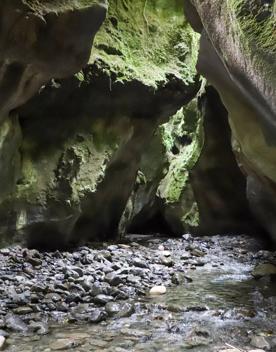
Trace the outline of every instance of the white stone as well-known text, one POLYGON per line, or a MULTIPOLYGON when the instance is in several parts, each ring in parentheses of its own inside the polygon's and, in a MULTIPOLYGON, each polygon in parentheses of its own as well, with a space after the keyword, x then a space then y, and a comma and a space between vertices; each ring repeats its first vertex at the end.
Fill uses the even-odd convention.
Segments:
POLYGON ((4 338, 6 337, 0 336, 0 349, 1 351, 3 347, 4 347, 6 339, 4 338))
POLYGON ((152 287, 149 293, 151 295, 161 295, 165 294, 167 290, 165 286, 156 286, 152 287))

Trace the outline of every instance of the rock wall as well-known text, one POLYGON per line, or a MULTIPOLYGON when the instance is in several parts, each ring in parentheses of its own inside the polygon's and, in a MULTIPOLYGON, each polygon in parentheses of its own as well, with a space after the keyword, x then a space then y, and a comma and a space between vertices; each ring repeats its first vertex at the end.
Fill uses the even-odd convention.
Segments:
POLYGON ((156 232, 175 234, 180 235, 190 230, 195 231, 200 222, 197 201, 190 183, 190 172, 197 162, 203 146, 203 140, 204 132, 202 128, 201 114, 199 112, 197 105, 198 98, 196 96, 192 101, 170 118, 168 122, 159 126, 155 133, 147 152, 142 158, 138 176, 135 188, 129 200, 127 209, 128 217, 128 228, 130 232, 142 232, 150 230, 156 232))
POLYGON ((230 1, 199 0, 185 1, 186 14, 195 30, 201 33, 200 53, 197 68, 218 90, 229 113, 229 121, 231 126, 233 149, 244 173, 249 176, 247 186, 248 198, 252 204, 252 209, 256 214, 275 240, 276 236, 274 223, 275 211, 275 183, 276 179, 275 164, 276 153, 275 144, 276 93, 275 26, 276 22, 275 1, 263 1, 259 0, 249 1, 230 0, 230 1))
MULTIPOLYGON (((43 2, 39 3, 28 1, 20 3, 22 10, 37 16, 45 25, 45 38, 55 37, 52 43, 44 42, 47 54, 40 59, 40 30, 32 47, 34 67, 45 76, 31 90, 28 96, 14 99, 13 106, 6 106, 7 113, 16 109, 14 120, 17 127, 11 136, 6 132, 8 143, 15 145, 12 156, 17 163, 10 171, 9 180, 11 186, 1 198, 0 215, 1 231, 10 241, 12 232, 27 235, 29 246, 56 248, 85 239, 102 240, 114 237, 126 230, 128 224, 123 220, 128 201, 136 186, 137 174, 144 157, 151 145, 152 138, 158 126, 166 121, 197 95, 200 85, 195 68, 198 38, 183 18, 182 2, 175 0, 169 6, 165 0, 147 1, 110 1, 107 18, 95 37, 93 50, 89 55, 94 36, 104 18, 106 7, 103 2, 43 2), (39 93, 27 103, 23 104, 39 87, 39 93)), ((14 43, 11 49, 19 55, 18 43, 14 43)), ((8 2, 11 9, 18 4, 8 2)), ((30 49, 23 47, 22 51, 27 54, 30 49)), ((13 121, 10 116, 5 121, 13 121)))
POLYGON ((199 102, 199 108, 201 112, 203 120, 204 138, 204 146, 198 161, 195 166, 191 171, 191 185, 194 191, 199 208, 200 222, 196 232, 208 234, 219 233, 246 233, 255 234, 260 233, 261 229, 257 222, 253 217, 249 209, 249 205, 246 195, 246 179, 239 168, 231 146, 231 132, 228 120, 228 114, 216 90, 211 86, 207 86, 205 94, 201 98, 199 102))
MULTIPOLYGON (((99 0, 36 1, 26 0, 1 1, 0 14, 3 21, 0 31, 1 50, 0 87, 0 176, 3 181, 0 186, 0 238, 4 241, 26 238, 30 247, 54 249, 89 240, 104 240, 117 237, 129 231, 152 231, 179 235, 189 231, 200 234, 248 230, 253 223, 248 212, 248 204, 244 196, 246 187, 231 150, 225 110, 212 87, 206 89, 196 70, 196 64, 199 48, 199 35, 195 33, 184 17, 182 0, 167 1, 163 0, 111 0, 107 2, 99 0), (226 172, 228 182, 223 180, 226 172)), ((195 29, 202 31, 202 23, 194 6, 188 2, 187 17, 195 29)))
POLYGON ((107 6, 104 1, 93 1, 41 2, 37 1, 3 0, 1 4, 1 19, 0 42, 1 47, 0 58, 0 121, 4 120, 11 111, 21 105, 36 93, 43 84, 53 77, 62 78, 78 71, 88 60, 94 36, 105 17, 107 6))
POLYGON ((143 156, 135 189, 128 203, 127 212, 130 232, 142 232, 146 231, 163 232, 178 235, 188 232, 200 235, 219 233, 224 234, 234 234, 243 232, 252 233, 258 233, 261 229, 251 214, 246 196, 246 180, 239 168, 231 147, 231 136, 227 112, 222 103, 216 90, 210 86, 205 86, 192 101, 170 118, 169 122, 160 126, 156 132, 147 153, 143 156))
POLYGON ((21 180, 21 157, 22 133, 16 109, 28 100, 32 96, 47 82, 53 77, 62 78, 79 71, 89 58, 94 36, 106 16, 107 4, 103 1, 48 1, 42 2, 38 1, 2 0, 0 6, 1 25, 0 32, 0 150, 0 175, 1 183, 0 192, 1 214, 0 227, 2 232, 10 231, 15 229, 17 214, 16 210, 10 205, 15 199, 16 184, 21 180))

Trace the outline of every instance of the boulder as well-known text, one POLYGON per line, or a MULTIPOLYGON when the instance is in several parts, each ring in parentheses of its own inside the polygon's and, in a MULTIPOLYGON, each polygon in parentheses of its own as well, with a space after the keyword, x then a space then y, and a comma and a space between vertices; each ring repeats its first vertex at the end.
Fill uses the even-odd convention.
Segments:
MULTIPOLYGON (((253 276, 258 279, 259 278, 266 276, 275 276, 276 278, 276 265, 269 263, 266 263, 262 264, 258 264, 254 269, 252 273, 253 276)), ((257 347, 259 346, 254 346, 257 347)))

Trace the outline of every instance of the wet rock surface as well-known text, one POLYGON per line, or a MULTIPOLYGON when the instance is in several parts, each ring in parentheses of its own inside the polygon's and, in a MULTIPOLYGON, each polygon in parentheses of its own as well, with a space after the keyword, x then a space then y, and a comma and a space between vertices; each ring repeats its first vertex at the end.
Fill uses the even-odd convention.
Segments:
POLYGON ((274 351, 276 338, 276 285, 272 275, 254 278, 254 268, 264 264, 276 265, 276 253, 262 249, 262 245, 255 240, 245 236, 231 237, 216 237, 193 238, 186 234, 182 239, 155 238, 147 236, 131 236, 128 243, 104 244, 99 248, 82 247, 70 252, 51 252, 43 253, 17 246, 0 250, 0 324, 1 348, 7 351, 56 351, 60 350, 91 351, 124 351, 128 350, 141 351, 184 351, 188 349, 195 351, 232 351, 239 348, 243 351, 260 349, 274 351), (172 262, 168 267, 163 258, 170 258, 172 262))

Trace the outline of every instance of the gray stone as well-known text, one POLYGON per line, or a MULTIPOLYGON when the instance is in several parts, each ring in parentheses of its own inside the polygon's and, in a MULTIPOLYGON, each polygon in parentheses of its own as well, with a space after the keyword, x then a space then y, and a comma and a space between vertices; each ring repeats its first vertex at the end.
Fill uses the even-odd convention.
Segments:
POLYGON ((106 312, 103 311, 99 309, 95 309, 89 316, 89 322, 94 323, 98 323, 106 319, 107 315, 106 312))
POLYGON ((116 316, 116 317, 121 318, 130 317, 135 311, 134 305, 130 303, 126 302, 120 305, 120 310, 116 316))
POLYGON ((120 304, 116 302, 109 302, 105 305, 105 309, 107 313, 109 316, 113 316, 119 313, 121 308, 120 304))
POLYGON ((31 307, 27 306, 22 306, 24 307, 19 307, 15 309, 14 308, 14 313, 20 315, 24 315, 29 314, 33 312, 33 309, 31 307))
POLYGON ((117 276, 119 275, 113 272, 111 272, 109 273, 105 276, 105 281, 109 283, 112 286, 118 286, 121 282, 122 284, 122 280, 120 276, 117 276))
POLYGON ((81 341, 79 339, 69 338, 65 338, 63 339, 59 339, 52 343, 50 345, 51 350, 56 351, 61 351, 68 350, 74 348, 75 348, 81 345, 81 341))
POLYGON ((93 299, 95 303, 99 304, 104 305, 109 302, 113 301, 115 299, 111 296, 106 295, 102 294, 100 294, 96 296, 95 295, 94 299, 93 299))
POLYGON ((18 317, 12 314, 8 314, 5 320, 5 323, 8 329, 14 332, 18 332, 25 333, 28 331, 28 326, 18 317))
POLYGON ((161 295, 165 294, 167 290, 165 286, 155 286, 151 288, 149 292, 149 294, 153 296, 157 295, 161 295))
POLYGON ((149 268, 149 266, 146 260, 144 259, 136 258, 132 261, 132 265, 133 265, 140 268, 149 268))
POLYGON ((271 349, 271 345, 270 344, 264 336, 260 336, 256 335, 252 337, 251 340, 250 344, 254 347, 261 349, 269 350, 271 349))
POLYGON ((168 267, 172 267, 174 266, 174 262, 171 257, 161 257, 160 261, 161 263, 162 264, 168 267))

